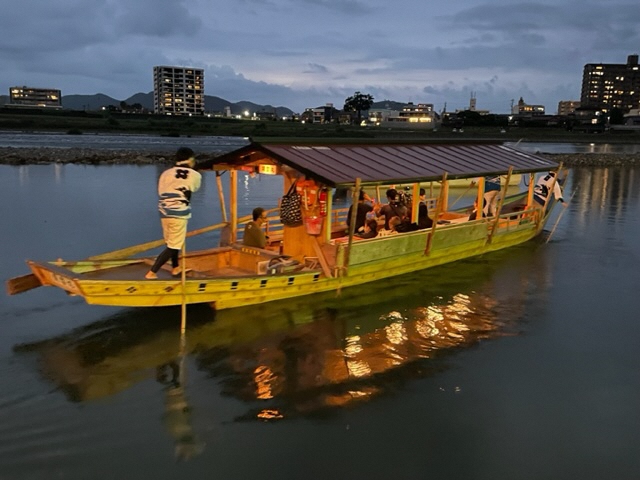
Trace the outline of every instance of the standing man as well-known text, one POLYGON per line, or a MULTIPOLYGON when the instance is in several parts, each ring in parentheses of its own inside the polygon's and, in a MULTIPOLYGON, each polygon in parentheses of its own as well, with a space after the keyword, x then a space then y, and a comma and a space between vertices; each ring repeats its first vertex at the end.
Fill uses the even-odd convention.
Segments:
POLYGON ((557 201, 559 201, 565 208, 567 205, 564 201, 562 191, 558 181, 555 179, 556 175, 556 171, 550 171, 549 173, 539 178, 534 188, 534 199, 539 205, 544 206, 547 202, 547 197, 552 193, 550 189, 553 189, 553 194, 557 201))
POLYGON ((146 279, 156 279, 158 270, 170 259, 172 263, 172 275, 176 276, 181 273, 179 265, 179 253, 182 248, 186 238, 188 220, 191 216, 190 202, 192 193, 198 191, 201 185, 201 174, 192 168, 195 166, 195 155, 192 149, 186 147, 182 147, 177 150, 175 157, 175 165, 162 173, 158 182, 159 208, 164 239, 167 247, 160 253, 150 270, 145 276, 146 279))
POLYGON ((267 215, 264 209, 260 207, 253 208, 252 215, 253 221, 247 223, 244 230, 243 245, 265 249, 268 237, 267 238, 261 226, 267 222, 267 215))
POLYGON ((484 193, 483 197, 485 202, 483 209, 484 216, 493 216, 496 214, 498 197, 501 189, 501 179, 499 175, 495 176, 489 176, 485 177, 484 193))

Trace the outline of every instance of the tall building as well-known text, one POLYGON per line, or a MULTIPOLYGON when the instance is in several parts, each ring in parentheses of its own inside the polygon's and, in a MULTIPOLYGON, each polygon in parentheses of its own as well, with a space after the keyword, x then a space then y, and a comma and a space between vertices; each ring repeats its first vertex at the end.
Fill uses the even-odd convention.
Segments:
POLYGON ((605 112, 610 112, 612 108, 617 108, 625 112, 640 106, 640 70, 638 64, 638 54, 628 55, 627 64, 585 64, 583 74, 581 96, 581 106, 600 109, 605 112))
POLYGON ((204 70, 187 67, 163 66, 154 66, 154 110, 155 114, 176 115, 204 115, 204 70))
POLYGON ((62 108, 61 99, 61 91, 57 89, 34 88, 25 86, 17 86, 9 88, 10 96, 10 106, 38 107, 57 108, 62 108))

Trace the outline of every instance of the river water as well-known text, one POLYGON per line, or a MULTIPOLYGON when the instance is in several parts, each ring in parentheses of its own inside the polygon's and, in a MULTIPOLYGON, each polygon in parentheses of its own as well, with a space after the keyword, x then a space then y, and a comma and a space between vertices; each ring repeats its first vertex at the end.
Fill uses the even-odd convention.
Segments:
MULTIPOLYGON (((576 194, 547 244, 548 231, 541 238, 512 249, 362 287, 295 301, 215 313, 206 306, 190 306, 185 344, 180 344, 180 308, 136 309, 90 306, 53 288, 40 288, 14 297, 0 296, 0 479, 303 479, 637 479, 640 471, 640 296, 640 168, 573 169, 566 189, 576 194)), ((160 169, 150 166, 33 165, 0 167, 0 187, 4 195, 0 269, 5 279, 26 273, 25 259, 79 258, 160 237, 155 188, 160 169)), ((241 214, 257 205, 273 206, 282 190, 277 178, 241 177, 241 214)), ((203 191, 195 195, 191 229, 218 221, 214 175, 205 174, 203 191)), ((215 236, 188 241, 190 250, 215 245, 215 236)))
MULTIPOLYGON (((214 136, 172 137, 143 134, 107 134, 101 133, 93 134, 71 135, 60 133, 27 133, 7 131, 0 131, 0 147, 29 148, 76 148, 122 150, 159 151, 171 151, 182 146, 188 146, 198 153, 225 152, 248 144, 248 139, 243 137, 214 136)), ((505 142, 505 145, 533 153, 563 154, 582 153, 631 154, 640 153, 640 144, 586 143, 521 142, 505 142)))

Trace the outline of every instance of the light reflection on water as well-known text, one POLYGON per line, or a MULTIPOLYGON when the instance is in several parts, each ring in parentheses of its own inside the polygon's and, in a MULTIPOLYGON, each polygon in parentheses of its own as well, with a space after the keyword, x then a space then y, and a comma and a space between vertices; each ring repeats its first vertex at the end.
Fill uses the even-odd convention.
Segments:
MULTIPOLYGON (((580 479, 586 465, 601 477, 631 478, 637 472, 632 440, 640 422, 637 410, 640 330, 637 319, 640 272, 640 191, 635 168, 573 169, 567 189, 577 193, 549 243, 544 238, 490 255, 335 293, 213 314, 206 306, 190 306, 185 347, 179 339, 179 309, 118 309, 90 306, 48 288, 0 300, 0 380, 11 388, 0 389, 0 460, 5 478, 89 478, 96 469, 107 472, 117 456, 123 478, 184 478, 214 473, 221 478, 263 478, 265 468, 283 475, 284 467, 269 462, 284 454, 294 477, 325 478, 332 472, 309 469, 318 457, 331 459, 332 468, 373 478, 425 478, 438 471, 452 472, 449 478, 474 478, 463 472, 495 472, 491 464, 506 466, 496 478, 515 478, 525 465, 538 478, 557 478, 558 471, 571 471, 580 479), (563 442, 572 447, 557 464, 555 438, 558 424, 564 425, 563 442), (425 458, 424 451, 434 452, 416 473, 402 458, 425 458), (595 448, 613 461, 605 467, 589 460, 595 448), (527 462, 511 446, 537 453, 527 462), (193 458, 186 470, 173 462, 193 458), (603 431, 612 447, 601 445, 603 431)), ((5 255, 0 261, 5 276, 24 274, 23 260, 36 252, 43 256, 89 254, 156 238, 160 232, 155 210, 155 183, 160 170, 152 167, 86 167, 65 165, 57 171, 50 166, 0 167, 0 186, 12 201, 9 226, 0 238, 5 255)), ((282 185, 271 179, 242 178, 244 215, 257 205, 270 207, 281 194, 282 185)), ((205 176, 205 188, 194 207, 193 229, 215 222, 217 194, 212 177, 205 176)))
POLYGON ((547 142, 505 142, 504 145, 524 151, 532 153, 551 154, 633 154, 640 153, 640 144, 621 144, 599 143, 573 143, 565 142, 561 143, 547 142))

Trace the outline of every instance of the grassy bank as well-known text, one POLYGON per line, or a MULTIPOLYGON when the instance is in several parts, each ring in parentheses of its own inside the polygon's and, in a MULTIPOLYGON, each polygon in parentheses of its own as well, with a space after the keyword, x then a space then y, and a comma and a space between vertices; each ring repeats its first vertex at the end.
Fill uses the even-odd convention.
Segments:
POLYGON ((308 124, 284 121, 256 121, 201 117, 175 117, 151 115, 71 111, 52 111, 26 110, 18 112, 0 109, 0 130, 27 132, 59 132, 79 135, 85 133, 135 133, 165 136, 236 136, 269 139, 331 138, 443 141, 468 140, 571 142, 617 143, 640 143, 640 132, 622 133, 599 133, 570 132, 559 128, 511 128, 504 131, 494 127, 464 127, 464 133, 453 132, 451 128, 441 128, 435 131, 422 129, 366 127, 330 124, 308 124))

